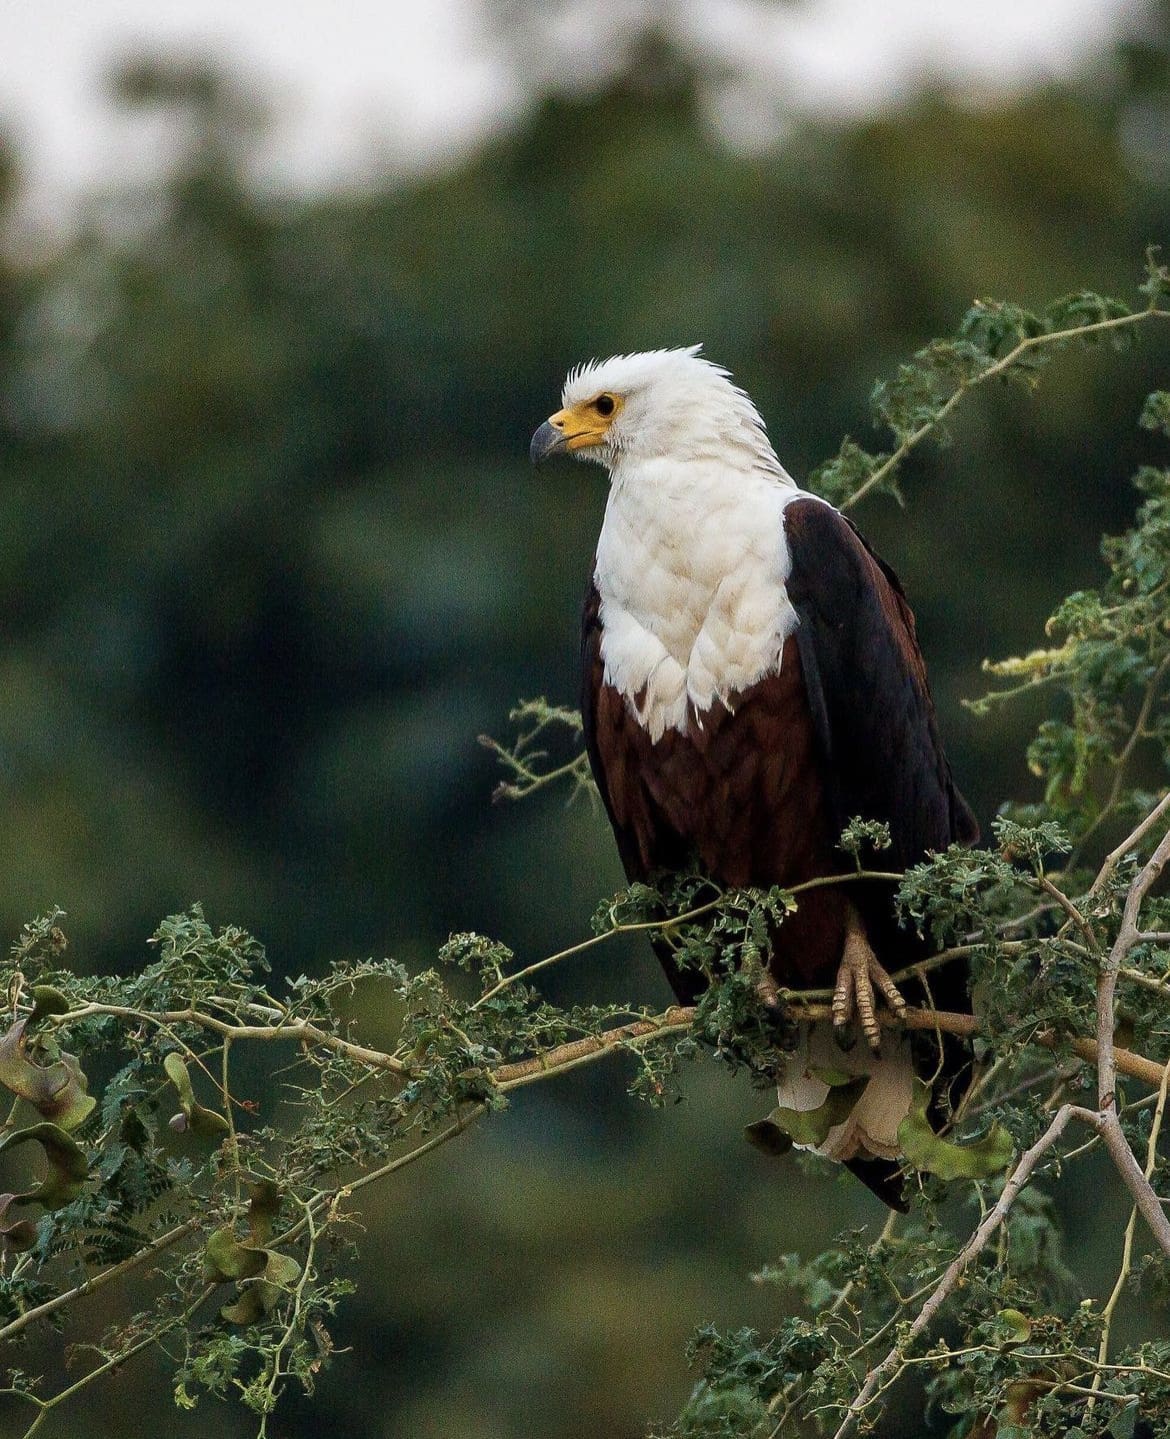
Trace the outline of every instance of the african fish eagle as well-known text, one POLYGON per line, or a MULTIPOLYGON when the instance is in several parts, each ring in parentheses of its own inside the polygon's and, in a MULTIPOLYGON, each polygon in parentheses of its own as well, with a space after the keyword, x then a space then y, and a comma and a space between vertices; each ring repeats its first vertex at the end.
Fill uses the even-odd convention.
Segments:
MULTIPOLYGON (((750 397, 694 346, 618 356, 571 371, 558 409, 532 436, 534 462, 562 452, 601 463, 610 472, 609 496, 583 609, 582 708, 588 756, 630 880, 697 866, 721 886, 790 886, 852 868, 837 842, 851 816, 886 822, 893 842, 882 867, 900 871, 955 842, 974 843, 978 826, 954 784, 940 739, 911 609, 895 575, 836 508, 798 487, 780 463, 750 397)), ((889 884, 862 882, 809 889, 771 937, 769 976, 776 987, 833 987, 832 1026, 808 1027, 778 1065, 779 1103, 798 1110, 819 1109, 829 1092, 826 1069, 868 1079, 851 1114, 816 1148, 852 1169, 888 1203, 903 1207, 898 1126, 911 1107, 915 1071, 940 1089, 967 1060, 948 1040, 942 1052, 900 1032, 881 1046, 876 994, 899 1014, 906 1003, 889 975, 929 953, 921 939, 897 925, 889 884), (868 1043, 848 1044, 856 1019, 868 1043)), ((966 977, 950 968, 934 978, 933 1001, 965 1008, 966 977)), ((667 975, 681 1003, 694 1002, 703 978, 667 961, 667 975)))

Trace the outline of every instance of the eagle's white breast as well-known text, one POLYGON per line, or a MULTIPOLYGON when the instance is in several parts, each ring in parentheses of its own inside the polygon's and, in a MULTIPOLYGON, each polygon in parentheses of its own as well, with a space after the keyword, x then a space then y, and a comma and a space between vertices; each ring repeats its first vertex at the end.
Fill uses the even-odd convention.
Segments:
POLYGON ((701 721, 704 711, 779 669, 784 642, 798 624, 785 587, 791 566, 782 522, 785 504, 807 496, 788 480, 751 466, 705 456, 682 460, 665 457, 639 460, 636 467, 616 466, 597 553, 595 579, 600 596, 601 646, 605 680, 623 694, 654 742, 670 729, 686 730, 689 710, 701 721))

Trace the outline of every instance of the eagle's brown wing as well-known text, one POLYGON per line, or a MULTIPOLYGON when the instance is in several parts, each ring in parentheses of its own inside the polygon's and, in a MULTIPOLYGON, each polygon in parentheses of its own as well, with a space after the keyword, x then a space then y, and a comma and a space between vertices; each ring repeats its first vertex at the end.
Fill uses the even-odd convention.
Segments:
POLYGON ((912 612, 895 573, 876 556, 849 520, 823 502, 810 498, 789 503, 783 517, 792 566, 786 588, 799 620, 796 634, 836 829, 857 815, 889 824, 892 842, 887 868, 905 869, 954 842, 975 843, 979 831, 972 812, 955 787, 938 732, 912 612))

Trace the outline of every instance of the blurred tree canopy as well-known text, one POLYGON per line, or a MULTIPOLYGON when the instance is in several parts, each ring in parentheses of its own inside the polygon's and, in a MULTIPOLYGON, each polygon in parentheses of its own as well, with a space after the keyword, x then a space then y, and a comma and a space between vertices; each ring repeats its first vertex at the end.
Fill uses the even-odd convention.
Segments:
MULTIPOLYGON (((864 123, 798 125, 765 154, 734 153, 711 126, 703 97, 721 78, 652 33, 594 90, 548 85, 519 124, 452 169, 362 193, 301 202, 275 197, 251 177, 264 107, 215 70, 164 61, 128 64, 113 83, 118 104, 164 112, 179 140, 166 182, 96 199, 75 238, 37 263, 0 259, 0 770, 5 802, 3 931, 56 901, 66 908, 78 968, 133 968, 159 915, 202 898, 211 916, 247 925, 288 973, 361 952, 422 953, 453 929, 476 927, 536 949, 579 934, 597 896, 619 884, 608 835, 586 808, 492 812, 490 762, 474 742, 523 694, 574 695, 578 602, 605 499, 600 471, 532 476, 525 449, 570 364, 591 355, 701 340, 758 401, 782 459, 800 479, 848 434, 868 443, 871 382, 986 292, 1033 303, 1080 285, 1131 294, 1146 243, 1168 238, 1170 85, 1161 45, 1127 45, 1092 77, 977 106, 928 92, 864 123)), ((637 1434, 647 1412, 674 1412, 687 1385, 677 1354, 702 1292, 735 1316, 762 1302, 739 1281, 768 1255, 869 1211, 858 1197, 776 1196, 774 1171, 743 1155, 730 1099, 712 1085, 668 1122, 628 1112, 583 1078, 561 1108, 544 1097, 529 1109, 535 1133, 570 1157, 563 1165, 485 1140, 417 1180, 429 1203, 386 1221, 387 1292, 368 1286, 350 1313, 367 1334, 364 1382, 333 1385, 330 1425, 393 1434, 531 1434, 637 1434), (711 1161, 697 1176, 664 1138, 711 1161), (651 1285, 635 1310, 626 1284, 651 1285), (631 1211, 620 1232, 615 1186, 631 1211)), ((1100 531, 1121 528, 1132 506, 1126 479, 1150 443, 1132 425, 1143 396, 1166 378, 1170 336, 1144 333, 1120 380, 1107 355, 1062 358, 1062 379, 1031 402, 1010 391, 979 396, 957 422, 955 451, 919 454, 906 471, 911 507, 872 506, 862 522, 913 598, 957 774, 985 820, 1002 794, 1027 791, 1020 755, 1034 715, 971 718, 957 700, 979 690, 979 659, 1027 645, 1056 599, 1095 575, 1100 531)), ((622 985, 664 999, 666 987, 642 949, 630 950, 622 985)), ((20 205, 15 165, 0 163, 0 206, 20 205)), ((605 969, 564 981, 590 992, 605 969)))

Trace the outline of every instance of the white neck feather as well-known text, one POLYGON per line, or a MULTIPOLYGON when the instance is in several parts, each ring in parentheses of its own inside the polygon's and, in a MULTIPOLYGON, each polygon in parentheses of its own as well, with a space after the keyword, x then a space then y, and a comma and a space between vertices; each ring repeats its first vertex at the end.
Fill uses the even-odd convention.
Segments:
POLYGON ((717 436, 693 427, 669 455, 648 455, 633 448, 612 456, 611 491, 598 547, 595 577, 601 600, 602 650, 606 681, 618 689, 655 742, 669 729, 685 730, 691 715, 699 719, 716 701, 733 705, 735 695, 779 668, 784 642, 797 623, 784 586, 791 568, 783 528, 784 505, 803 495, 780 465, 758 424, 750 423, 729 439, 725 426, 717 436))

